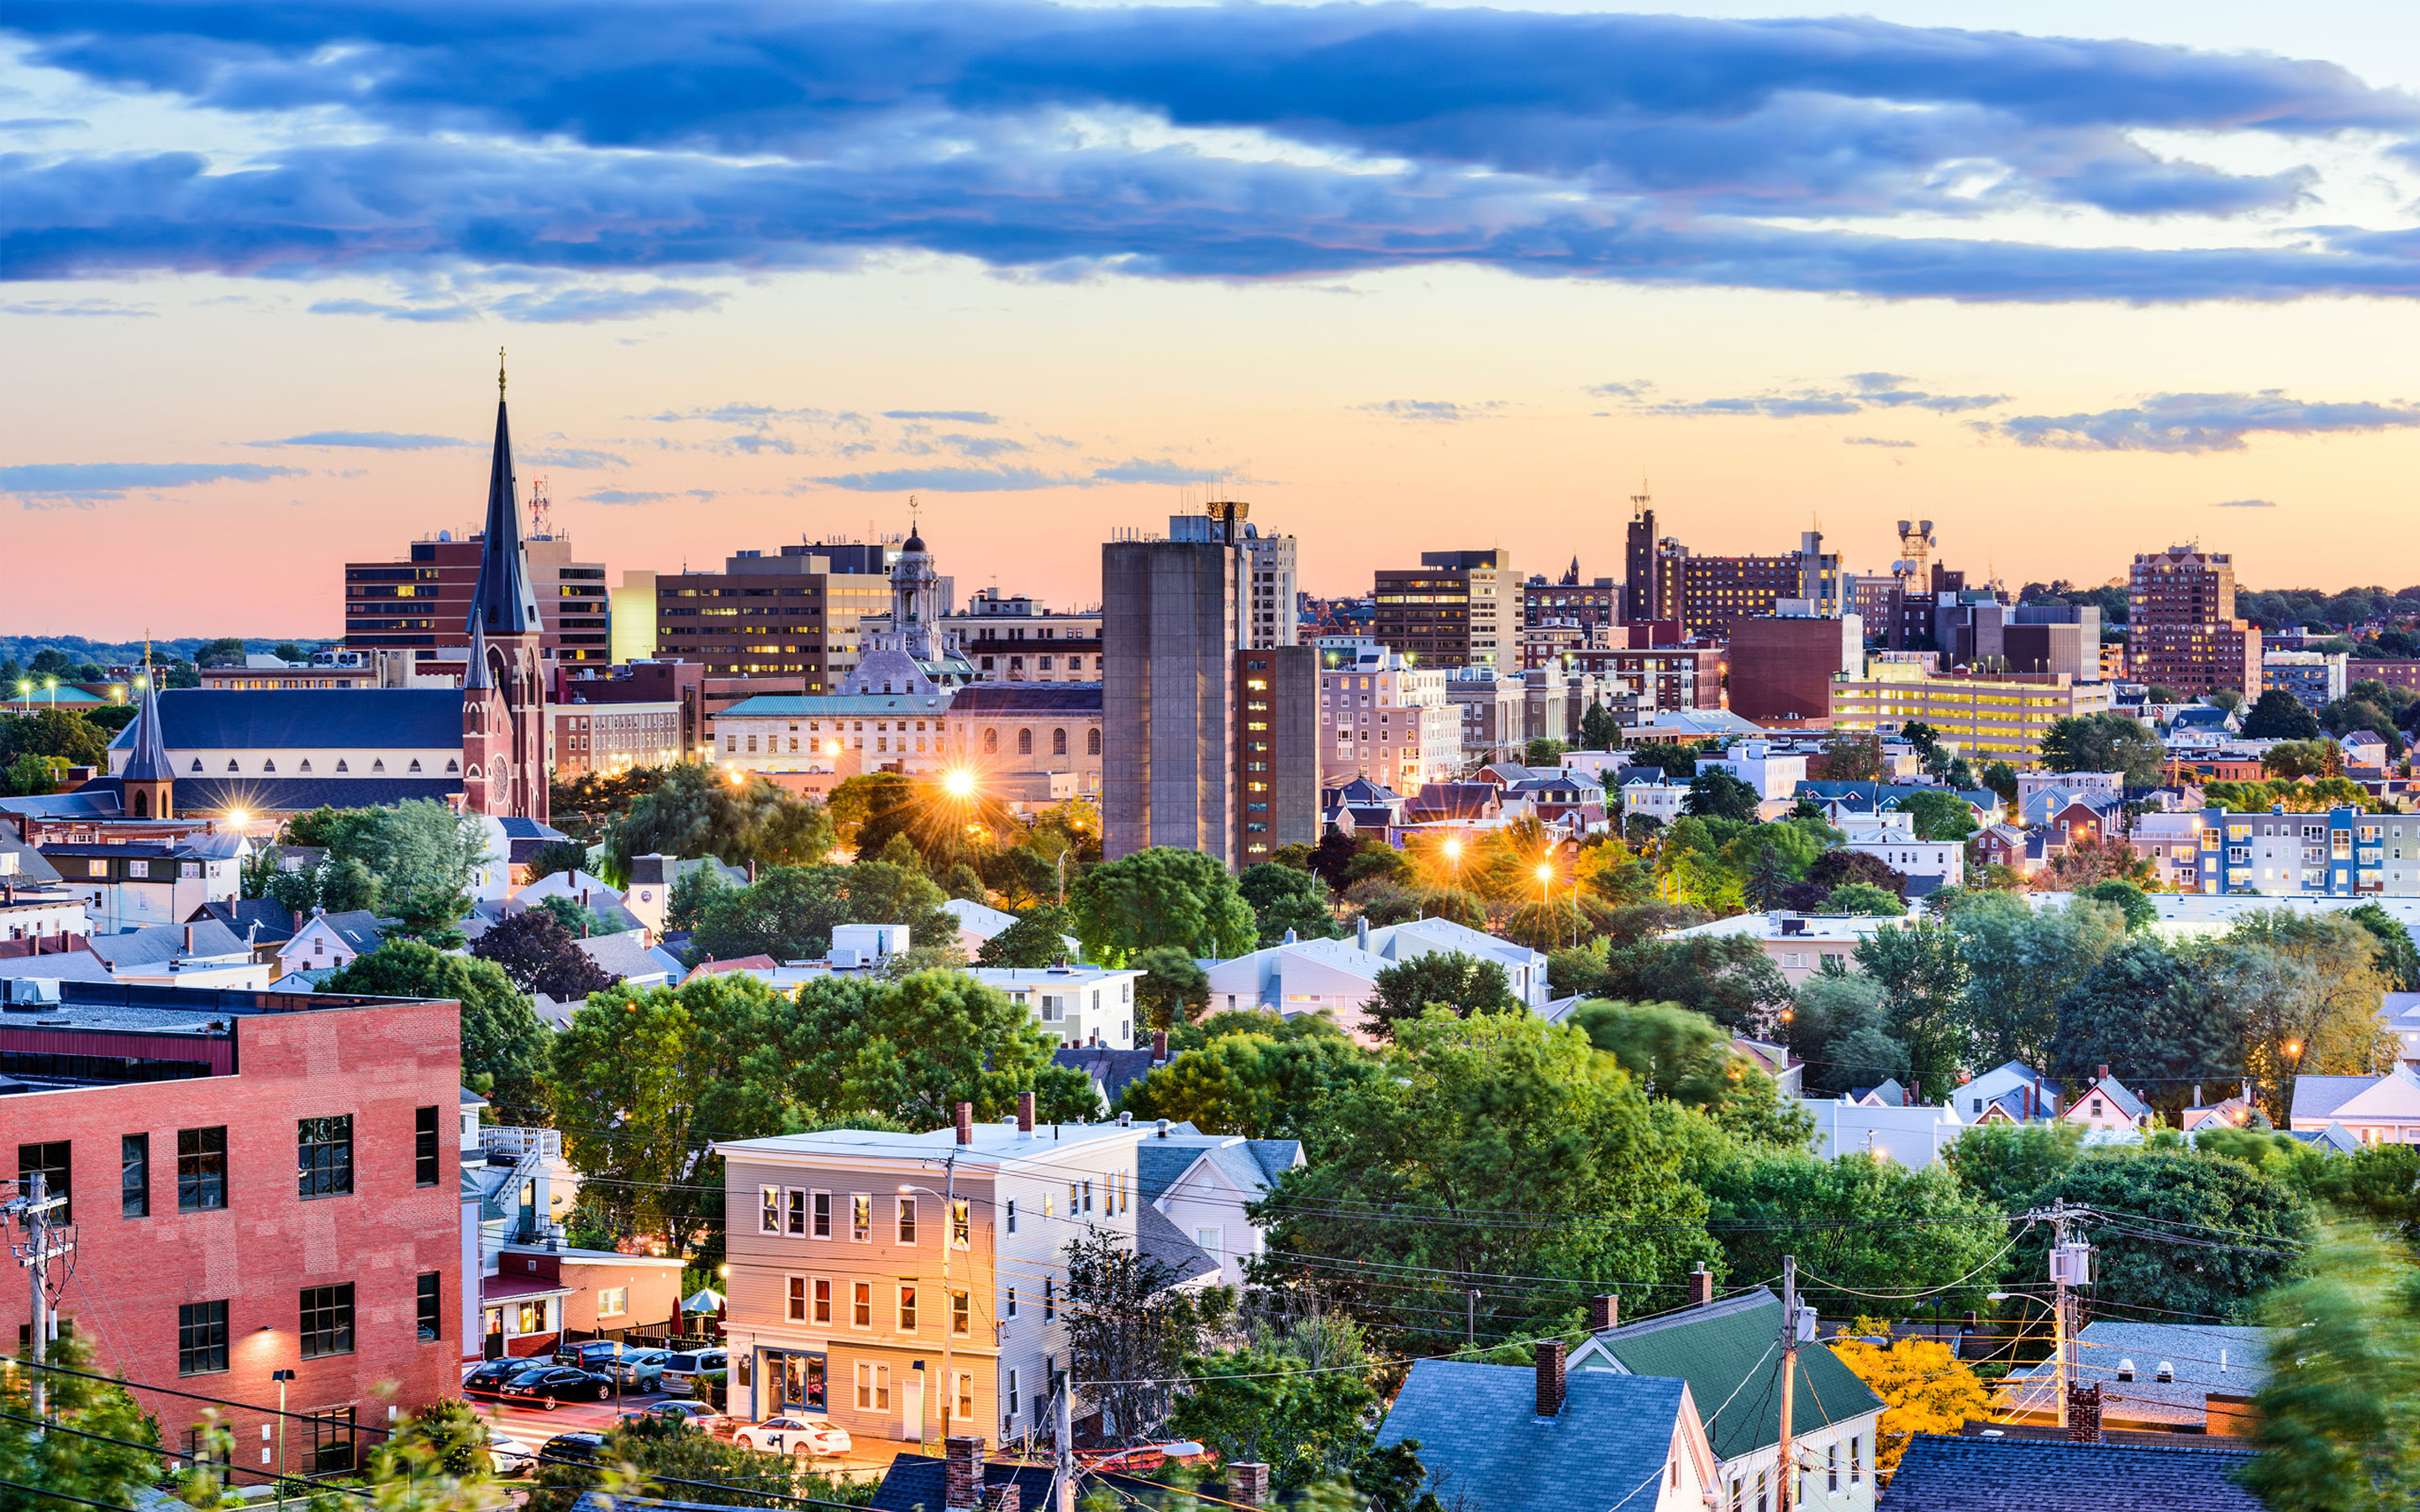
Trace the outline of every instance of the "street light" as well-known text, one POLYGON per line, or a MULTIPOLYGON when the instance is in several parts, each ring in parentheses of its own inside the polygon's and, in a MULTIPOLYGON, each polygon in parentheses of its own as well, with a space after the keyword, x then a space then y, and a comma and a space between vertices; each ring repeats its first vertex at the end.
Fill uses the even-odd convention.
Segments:
MULTIPOLYGON (((945 1193, 904 1181, 897 1185, 901 1196, 923 1192, 943 1201, 941 1246, 943 1365, 938 1407, 942 1437, 946 1440, 954 1412, 954 1374, 953 1370, 953 1332, 955 1320, 954 1297, 951 1288, 951 1252, 956 1242, 956 1200, 954 1196, 954 1163, 956 1155, 954 1149, 945 1167, 945 1193)), ((921 1409, 918 1428, 920 1443, 923 1429, 921 1409)))
POLYGON ((286 1415, 287 1384, 295 1378, 296 1372, 291 1369, 280 1369, 272 1371, 272 1379, 278 1386, 279 1401, 278 1439, 277 1443, 278 1504, 282 1507, 286 1498, 287 1466, 286 1450, 287 1437, 287 1420, 286 1415))
POLYGON ((953 798, 962 800, 971 796, 976 786, 973 772, 965 768, 954 768, 944 774, 942 784, 945 792, 953 798))

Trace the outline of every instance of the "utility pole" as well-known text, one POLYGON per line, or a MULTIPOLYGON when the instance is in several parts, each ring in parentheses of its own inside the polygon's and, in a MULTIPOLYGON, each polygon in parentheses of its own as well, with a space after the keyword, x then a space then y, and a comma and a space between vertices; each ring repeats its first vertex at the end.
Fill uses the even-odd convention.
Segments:
POLYGON ((2056 1421, 2061 1429, 2070 1427, 2068 1397, 2075 1371, 2075 1345, 2070 1285, 2088 1282, 2088 1246, 2071 1246, 2068 1236, 2069 1213, 2062 1199, 2055 1199, 2050 1214, 2054 1237, 2051 1257, 2051 1277, 2054 1287, 2054 1371, 2056 1421))
POLYGON ((1058 1391, 1055 1406, 1056 1469, 1053 1481, 1055 1512, 1076 1512, 1077 1470, 1073 1443, 1072 1392, 1072 1370, 1058 1391))
POLYGON ((1799 1334, 1794 1256, 1785 1255, 1783 1261, 1782 1321, 1779 1342, 1783 1358, 1779 1396, 1779 1426, 1776 1506, 1779 1512, 1792 1512, 1795 1489, 1793 1423, 1794 1365, 1799 1334))
POLYGON ((1466 1353, 1475 1349, 1476 1303, 1481 1294, 1480 1288, 1469 1288, 1466 1289, 1466 1353))
POLYGON ((31 1288, 30 1341, 33 1370, 30 1385, 31 1405, 36 1418, 45 1417, 47 1397, 45 1364, 52 1329, 48 1293, 48 1261, 71 1252, 74 1242, 69 1239, 53 1248, 48 1219, 50 1211, 66 1206, 68 1196, 49 1196, 46 1175, 39 1171, 28 1174, 26 1195, 7 1204, 0 1211, 16 1210, 26 1231, 27 1241, 18 1251, 21 1265, 28 1270, 31 1288))

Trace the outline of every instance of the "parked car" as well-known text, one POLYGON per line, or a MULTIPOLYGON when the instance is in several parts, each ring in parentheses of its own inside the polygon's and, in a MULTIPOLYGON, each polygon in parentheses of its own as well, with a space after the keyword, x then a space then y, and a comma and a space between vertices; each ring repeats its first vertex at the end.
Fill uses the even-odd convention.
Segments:
POLYGON ((728 1352, 721 1348, 675 1352, 666 1356, 660 1374, 661 1389, 670 1395, 688 1396, 694 1392, 696 1377, 704 1373, 725 1368, 728 1352))
POLYGON ((726 1415, 703 1403, 689 1401, 666 1400, 624 1413, 624 1419, 675 1423, 715 1435, 727 1434, 732 1425, 726 1415))
POLYGON ((642 1393, 661 1390, 665 1362, 670 1358, 670 1351, 659 1350, 637 1350, 626 1352, 613 1363, 610 1372, 619 1381, 626 1392, 642 1393))
POLYGON ((543 1361, 522 1358, 509 1358, 488 1362, 474 1368, 464 1380, 462 1388, 466 1396, 504 1396, 509 1383, 522 1376, 535 1374, 552 1367, 543 1361))
POLYGON ((540 1451, 540 1461, 568 1460, 593 1463, 600 1458, 605 1435, 593 1431, 573 1431, 551 1438, 540 1451))
POLYGON ((559 1344, 553 1353, 553 1363, 592 1370, 602 1371, 625 1353, 625 1347, 616 1340, 598 1339, 559 1344))
POLYGON ((609 1400, 614 1393, 612 1380, 607 1376, 571 1366, 547 1365, 541 1369, 514 1376, 505 1381, 498 1395, 507 1399, 532 1399, 543 1401, 546 1410, 552 1411, 562 1400, 609 1400))
POLYGON ((800 1458, 844 1454, 851 1447, 848 1434, 826 1418, 788 1415, 772 1417, 755 1425, 744 1425, 735 1429, 734 1441, 745 1446, 768 1452, 790 1454, 800 1458))
POLYGON ((537 1452, 525 1443, 508 1436, 490 1431, 487 1445, 490 1455, 492 1471, 497 1476, 510 1477, 529 1473, 535 1469, 537 1452))

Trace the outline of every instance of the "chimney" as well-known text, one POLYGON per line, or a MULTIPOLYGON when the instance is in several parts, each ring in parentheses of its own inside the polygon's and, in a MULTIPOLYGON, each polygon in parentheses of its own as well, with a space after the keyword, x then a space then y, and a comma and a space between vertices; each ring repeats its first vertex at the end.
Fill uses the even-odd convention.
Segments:
POLYGON ((1356 938, 1357 948, 1365 951, 1369 949, 1369 926, 1365 916, 1357 920, 1357 930, 1356 938))
POLYGON ((1557 1416, 1563 1403, 1566 1387, 1565 1354, 1563 1344, 1559 1340, 1542 1340, 1535 1344, 1537 1413, 1541 1418, 1557 1416))
POLYGON ((1018 1093, 1016 1101, 1016 1126, 1021 1134, 1030 1135, 1033 1133, 1035 1120, 1035 1094, 1030 1090, 1018 1093))
POLYGON ((2069 1438, 2071 1442, 2093 1443, 2102 1443, 2102 1394, 2101 1382, 2095 1381, 2087 1386, 2068 1388, 2069 1438))
POLYGON ((2204 1106, 2201 1084, 2195 1084, 2193 1090, 2193 1105, 2196 1107, 2204 1106))
POLYGON ((1709 1304, 1713 1302, 1714 1294, 1714 1278, 1701 1261, 1687 1277, 1691 1306, 1701 1306, 1709 1304))
POLYGON ((969 1102, 956 1103, 954 1112, 955 1144, 962 1146, 970 1145, 972 1133, 972 1103, 969 1102))
POLYGON ((1913 1087, 1902 1087, 1902 1106, 1915 1106, 1913 1087))
POLYGON ((757 864, 755 859, 752 857, 746 864, 746 875, 748 885, 753 886, 757 879, 757 864))
POLYGON ((1243 1461, 1230 1463, 1225 1467, 1227 1501, 1236 1505, 1258 1508, 1264 1504, 1267 1495, 1271 1466, 1264 1462, 1243 1461))
POLYGON ((293 931, 298 933, 304 928, 303 916, 300 910, 292 910, 292 917, 293 931))
POLYGON ((183 930, 183 949, 186 954, 193 953, 194 947, 194 927, 188 923, 183 930))
POLYGON ((2096 1086, 2102 1082, 2105 1082, 2109 1077, 2109 1067, 2105 1064, 2101 1064, 2096 1067, 2096 1086))
POLYGON ((1021 1489, 1013 1482, 989 1492, 985 1504, 986 1512, 1021 1512, 1021 1489))
POLYGON ((951 1436, 944 1440, 944 1489, 943 1503, 946 1512, 978 1512, 982 1489, 985 1442, 980 1436, 951 1436))
POLYGON ((1613 1294, 1597 1295, 1591 1299, 1589 1327, 1591 1333, 1599 1333, 1612 1330, 1618 1326, 1619 1297, 1613 1294))
POLYGON ((1169 1057, 1168 1043, 1168 1031, 1164 1029, 1154 1029, 1152 1037, 1152 1064, 1156 1067, 1166 1064, 1169 1057))

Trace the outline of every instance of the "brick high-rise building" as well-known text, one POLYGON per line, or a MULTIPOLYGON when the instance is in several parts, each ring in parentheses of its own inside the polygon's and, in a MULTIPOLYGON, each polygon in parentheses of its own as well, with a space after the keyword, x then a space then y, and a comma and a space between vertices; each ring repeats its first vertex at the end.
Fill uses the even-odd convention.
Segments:
POLYGON ((1522 581, 1507 550, 1423 552, 1418 568, 1381 569, 1375 574, 1373 638, 1394 652, 1414 658, 1417 664, 1446 668, 1482 665, 1511 667, 1517 661, 1517 634, 1522 619, 1522 581))
POLYGON ((1319 653, 1315 647, 1292 644, 1249 648, 1235 652, 1237 837, 1233 862, 1238 870, 1271 859, 1276 850, 1291 843, 1315 844, 1320 838, 1322 771, 1319 748, 1319 653))
POLYGON ((731 555, 721 573, 659 574, 656 579, 656 656, 704 663, 708 676, 796 676, 811 696, 836 692, 859 660, 861 617, 887 613, 892 601, 889 571, 899 548, 894 546, 840 543, 783 546, 775 556, 751 550, 731 555))
POLYGON ((1575 625, 1587 632, 1582 638, 1585 644, 1609 639, 1598 629, 1622 621, 1623 587, 1608 577, 1582 582, 1576 557, 1559 580, 1551 583, 1542 575, 1533 575, 1523 587, 1522 626, 1534 629, 1557 623, 1575 625))
POLYGON ((1626 623, 1678 619, 1677 603, 1667 592, 1652 500, 1642 482, 1642 493, 1632 497, 1633 516, 1626 528, 1624 562, 1625 574, 1621 618, 1626 623))
POLYGON ((1772 614, 1783 599, 1808 600, 1817 614, 1836 616, 1844 611, 1846 585, 1837 555, 1823 552, 1821 532, 1803 532, 1801 548, 1795 553, 1769 556, 1695 556, 1675 539, 1658 544, 1659 591, 1677 600, 1674 615, 1689 637, 1724 638, 1733 619, 1772 614))
POLYGON ((2130 576, 2129 670, 2134 681, 2165 686, 2190 697, 2224 687, 2248 692, 2260 688, 2261 630, 2236 616, 2236 583, 2230 556, 2188 545, 2134 557, 2130 576))
POLYGON ((1730 623, 1729 649, 1729 705, 1732 712, 1752 720, 1828 718, 1832 712, 1832 687, 1837 677, 1862 675, 1865 658, 1861 621, 1854 615, 1818 618, 1802 614, 1745 617, 1730 623))

